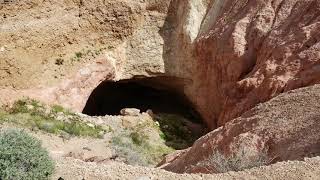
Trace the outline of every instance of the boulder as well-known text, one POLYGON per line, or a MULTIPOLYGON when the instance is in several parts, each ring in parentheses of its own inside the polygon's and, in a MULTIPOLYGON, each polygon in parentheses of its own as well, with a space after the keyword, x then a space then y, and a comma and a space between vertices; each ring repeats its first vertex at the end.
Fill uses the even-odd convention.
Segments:
POLYGON ((140 110, 135 108, 123 108, 125 109, 121 109, 120 114, 124 116, 139 116, 140 114, 140 110))

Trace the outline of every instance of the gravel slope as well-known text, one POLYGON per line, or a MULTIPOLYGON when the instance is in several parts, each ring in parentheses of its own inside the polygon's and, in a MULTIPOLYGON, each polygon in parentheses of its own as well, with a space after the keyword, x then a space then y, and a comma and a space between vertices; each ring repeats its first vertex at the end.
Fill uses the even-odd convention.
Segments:
POLYGON ((180 180, 189 179, 221 179, 225 180, 232 179, 280 179, 292 179, 290 180, 299 179, 311 179, 309 180, 319 179, 320 175, 320 157, 314 157, 316 158, 305 159, 305 161, 300 161, 282 162, 269 166, 261 167, 239 172, 230 172, 222 174, 209 175, 199 174, 176 174, 159 169, 139 167, 135 167, 110 161, 110 163, 103 164, 87 163, 79 160, 69 159, 57 159, 56 172, 52 179, 57 179, 61 177, 65 179, 74 179, 79 180, 83 179, 90 180, 119 180, 126 180, 124 179, 133 180, 155 180, 160 179, 166 180, 171 179, 180 180))

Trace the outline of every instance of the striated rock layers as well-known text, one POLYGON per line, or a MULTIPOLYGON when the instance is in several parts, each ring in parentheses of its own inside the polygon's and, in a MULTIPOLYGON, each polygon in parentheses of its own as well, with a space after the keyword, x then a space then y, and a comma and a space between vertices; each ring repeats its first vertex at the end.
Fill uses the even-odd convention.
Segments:
POLYGON ((168 156, 162 164, 162 168, 175 172, 182 173, 218 173, 230 171, 238 171, 249 168, 274 163, 278 161, 293 160, 302 160, 306 155, 310 157, 320 155, 320 103, 320 84, 314 86, 295 90, 282 94, 267 102, 259 105, 244 114, 240 117, 228 122, 223 126, 198 139, 191 148, 185 150, 168 156))

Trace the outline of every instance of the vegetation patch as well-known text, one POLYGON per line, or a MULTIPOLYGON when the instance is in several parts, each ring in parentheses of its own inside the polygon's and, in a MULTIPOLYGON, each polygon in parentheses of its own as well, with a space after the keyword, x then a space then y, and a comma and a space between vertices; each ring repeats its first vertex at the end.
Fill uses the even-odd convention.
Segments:
MULTIPOLYGON (((183 117, 179 115, 173 114, 166 114, 162 113, 164 114, 158 114, 155 116, 155 120, 160 123, 159 124, 159 125, 161 132, 160 136, 165 140, 168 146, 178 150, 187 148, 191 146, 194 142, 196 140, 200 137, 201 137, 202 133, 194 133, 193 130, 186 124, 191 121, 189 121, 183 117)), ((200 132, 204 131, 205 130, 200 130, 200 132)))
POLYGON ((41 130, 50 133, 58 134, 62 135, 87 136, 98 138, 102 137, 106 131, 100 126, 89 124, 82 122, 79 116, 69 111, 58 105, 50 106, 46 106, 35 100, 29 99, 19 100, 14 103, 12 107, 2 108, 5 110, 0 110, 0 122, 12 123, 19 126, 29 128, 33 130, 41 130))
POLYGON ((201 136, 203 131, 200 133, 195 133, 188 124, 190 121, 179 115, 171 114, 155 114, 155 116, 151 118, 150 116, 141 116, 136 125, 118 130, 114 131, 111 140, 111 145, 115 151, 115 156, 122 158, 124 162, 131 165, 150 166, 156 166, 164 157, 164 156, 173 152, 177 149, 182 149, 190 147, 196 139, 197 139, 201 136))
MULTIPOLYGON (((71 58, 71 62, 76 62, 80 61, 85 58, 95 58, 101 54, 102 54, 103 51, 107 49, 107 48, 101 48, 97 49, 93 49, 95 50, 87 49, 82 49, 81 51, 75 52, 74 56, 72 57, 71 58)), ((109 49, 113 49, 109 47, 113 47, 112 46, 108 46, 108 50, 109 49)))
POLYGON ((58 58, 55 60, 55 64, 60 66, 61 65, 65 64, 64 63, 64 59, 60 58, 58 58))
POLYGON ((151 166, 155 166, 162 160, 164 156, 174 151, 174 149, 166 145, 164 139, 161 138, 160 134, 162 134, 159 128, 154 121, 150 117, 150 119, 147 118, 140 121, 143 121, 137 125, 114 133, 112 138, 111 143, 115 151, 117 157, 123 158, 126 163, 132 165, 151 166))
POLYGON ((199 163, 199 165, 205 167, 208 172, 213 173, 223 173, 231 171, 242 171, 246 169, 250 169, 254 167, 258 167, 269 164, 269 159, 267 153, 268 152, 263 151, 257 154, 253 155, 250 156, 250 152, 248 152, 244 149, 242 149, 237 152, 228 156, 224 154, 217 150, 213 151, 213 153, 205 160, 203 162, 199 163))
POLYGON ((152 167, 156 165, 162 160, 164 156, 173 152, 177 149, 181 149, 189 147, 201 134, 195 135, 191 130, 186 119, 179 115, 167 114, 157 114, 153 117, 146 114, 137 116, 117 119, 112 119, 108 125, 97 126, 92 124, 87 123, 78 115, 58 105, 47 106, 35 100, 29 99, 17 100, 11 107, 3 107, 0 111, 0 123, 8 123, 20 127, 28 128, 32 130, 40 130, 59 135, 63 137, 78 136, 87 136, 97 138, 104 137, 104 134, 108 132, 108 139, 110 136, 110 146, 114 151, 115 160, 116 159, 131 165, 139 165, 152 167))
POLYGON ((30 180, 35 179, 48 179, 53 174, 54 166, 54 162, 50 158, 47 151, 41 147, 41 143, 36 139, 30 136, 26 133, 22 131, 14 130, 8 130, 10 131, 1 132, 0 135, 0 179, 30 180))

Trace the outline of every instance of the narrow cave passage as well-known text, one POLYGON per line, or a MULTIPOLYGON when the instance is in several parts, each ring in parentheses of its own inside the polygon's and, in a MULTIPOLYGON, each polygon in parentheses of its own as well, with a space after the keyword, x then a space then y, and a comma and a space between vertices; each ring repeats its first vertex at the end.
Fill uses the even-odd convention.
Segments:
POLYGON ((163 84, 159 84, 155 83, 160 79, 152 78, 141 79, 125 80, 117 82, 103 82, 93 91, 88 100, 84 109, 82 113, 93 116, 116 115, 120 115, 120 110, 124 108, 136 108, 141 110, 141 112, 145 112, 149 109, 156 113, 160 113, 177 114, 189 119, 197 122, 201 122, 201 119, 199 115, 194 109, 192 105, 188 100, 183 94, 179 93, 174 89, 169 87, 164 87, 163 84))

